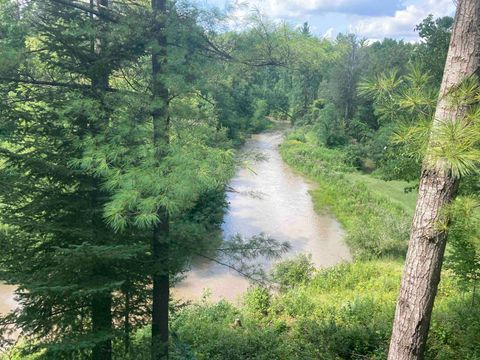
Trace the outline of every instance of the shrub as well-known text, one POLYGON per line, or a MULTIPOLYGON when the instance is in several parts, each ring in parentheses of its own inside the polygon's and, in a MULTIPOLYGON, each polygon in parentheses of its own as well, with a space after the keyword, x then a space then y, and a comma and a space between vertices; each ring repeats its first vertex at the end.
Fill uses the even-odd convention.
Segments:
POLYGON ((315 120, 315 133, 321 144, 322 144, 328 147, 333 147, 345 145, 347 142, 347 137, 345 123, 339 118, 337 113, 333 104, 328 104, 320 109, 316 107, 312 110, 312 116, 315 120))
POLYGON ((386 349, 388 346, 388 338, 391 327, 378 329, 376 324, 348 323, 342 323, 333 319, 320 321, 309 319, 302 319, 296 324, 293 334, 294 341, 302 347, 309 349, 308 352, 313 353, 316 359, 360 359, 370 359, 375 356, 386 355, 386 349))
POLYGON ((268 314, 271 303, 271 295, 267 289, 263 287, 255 287, 248 290, 243 299, 244 301, 245 310, 254 317, 261 318, 267 316, 268 314))
POLYGON ((277 326, 259 327, 254 318, 248 318, 246 314, 242 314, 236 308, 224 301, 214 304, 193 305, 182 310, 172 324, 172 329, 178 334, 178 338, 192 350, 198 360, 208 359, 213 360, 242 360, 246 359, 265 360, 285 359, 283 344, 288 343, 283 339, 285 327, 277 326), (241 326, 232 326, 237 317, 243 321, 241 326))
POLYGON ((314 274, 315 268, 310 254, 308 255, 304 254, 300 254, 291 259, 285 260, 276 264, 271 273, 271 276, 274 282, 278 283, 281 291, 292 288, 296 286, 304 284, 310 280, 314 274))

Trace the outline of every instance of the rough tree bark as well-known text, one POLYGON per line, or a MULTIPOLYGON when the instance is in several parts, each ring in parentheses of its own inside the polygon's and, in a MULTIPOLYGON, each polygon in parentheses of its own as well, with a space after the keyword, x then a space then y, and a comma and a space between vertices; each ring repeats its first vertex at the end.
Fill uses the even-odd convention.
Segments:
MULTIPOLYGON (((397 304, 388 358, 390 360, 405 360, 422 359, 429 329, 431 315, 438 286, 448 233, 437 226, 443 219, 442 209, 454 199, 459 181, 438 162, 436 165, 424 165, 422 172, 417 203, 401 287, 397 304)), ((449 91, 468 77, 477 73, 480 63, 480 0, 459 0, 449 49, 433 125, 435 127, 444 119, 458 119, 463 116, 465 109, 459 108, 454 109, 449 103, 448 96, 449 91)))
MULTIPOLYGON (((152 276, 153 288, 152 311, 152 345, 151 360, 168 360, 169 324, 169 257, 169 216, 166 208, 160 207, 157 211, 159 221, 153 230, 152 245, 152 252, 154 267, 152 276)), ((156 151, 157 163, 161 162, 167 153, 169 141, 168 90, 164 83, 165 70, 167 57, 166 19, 167 15, 166 0, 152 0, 152 7, 154 15, 154 33, 155 43, 152 53, 152 70, 153 82, 152 87, 154 112, 152 112, 153 124, 153 140, 156 151)))

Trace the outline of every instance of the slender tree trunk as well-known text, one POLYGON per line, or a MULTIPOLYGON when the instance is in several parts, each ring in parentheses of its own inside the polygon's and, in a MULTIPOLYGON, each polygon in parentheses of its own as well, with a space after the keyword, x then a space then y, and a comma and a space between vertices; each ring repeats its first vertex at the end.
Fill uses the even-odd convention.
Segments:
MULTIPOLYGON (((110 291, 106 291, 92 295, 91 303, 92 323, 92 333, 105 337, 105 339, 97 343, 92 350, 92 360, 112 360, 112 343, 111 336, 113 328, 112 302, 112 295, 110 291)), ((100 181, 96 178, 92 178, 92 190, 91 194, 92 212, 92 221, 94 240, 98 243, 102 243, 101 235, 104 224, 101 211, 102 206, 101 201, 102 194, 100 181)), ((91 79, 92 89, 102 99, 108 89, 109 83, 109 71, 107 67, 102 67, 95 72, 91 79)), ((105 44, 101 34, 92 40, 91 51, 101 57, 102 48, 105 44)), ((96 0, 98 11, 101 12, 109 6, 109 0, 96 0)), ((99 123, 91 128, 91 132, 94 134, 99 132, 102 126, 101 122, 109 120, 104 118, 99 119, 99 123)), ((103 271, 101 265, 97 272, 101 275, 103 271)), ((90 0, 90 6, 94 7, 94 0, 90 0)), ((91 19, 93 22, 94 18, 92 15, 91 19)))
MULTIPOLYGON (((152 360, 168 360, 169 324, 169 298, 170 294, 169 273, 169 216, 166 208, 160 207, 157 211, 159 221, 153 230, 152 245, 152 252, 154 267, 152 276, 153 288, 152 311, 152 349, 151 356, 152 360)), ((167 15, 166 0, 152 0, 152 8, 155 16, 154 35, 156 42, 152 54, 153 98, 154 110, 152 114, 153 120, 153 133, 157 162, 160 163, 168 152, 169 138, 168 93, 164 80, 167 57, 166 20, 167 15)))
POLYGON ((107 360, 112 358, 112 344, 111 339, 112 315, 111 311, 112 303, 112 297, 110 293, 106 293, 93 296, 91 307, 92 307, 92 331, 97 335, 105 336, 107 340, 99 342, 95 345, 92 351, 92 360, 107 360))
POLYGON ((161 209, 162 213, 159 213, 160 223, 155 227, 153 237, 153 254, 156 265, 153 276, 153 294, 152 317, 152 359, 159 359, 163 360, 168 359, 169 325, 169 295, 170 290, 168 262, 169 250, 168 236, 169 232, 169 218, 165 211, 161 209))
MULTIPOLYGON (((442 209, 454 199, 458 183, 449 171, 442 170, 441 163, 436 166, 423 166, 416 209, 412 227, 410 240, 400 292, 397 304, 388 358, 390 360, 405 360, 422 359, 427 339, 432 311, 439 281, 448 232, 441 229, 438 225, 443 219, 442 209)), ((480 0, 459 0, 448 54, 433 126, 437 126, 440 121, 447 119, 460 119, 464 114, 465 109, 452 107, 447 96, 449 91, 464 80, 478 71, 480 63, 480 0)))
POLYGON ((124 334, 123 338, 124 346, 124 354, 126 358, 130 352, 130 348, 131 338, 130 340, 131 332, 131 325, 130 321, 131 307, 131 300, 130 285, 127 281, 123 287, 122 291, 124 298, 124 314, 123 312, 124 320, 124 334))

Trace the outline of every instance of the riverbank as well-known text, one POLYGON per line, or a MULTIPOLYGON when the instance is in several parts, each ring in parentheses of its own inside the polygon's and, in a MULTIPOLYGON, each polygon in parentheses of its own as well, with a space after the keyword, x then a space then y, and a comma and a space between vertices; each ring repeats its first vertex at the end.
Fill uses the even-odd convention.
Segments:
MULTIPOLYGON (((347 232, 347 240, 354 253, 355 261, 316 272, 313 276, 302 279, 303 262, 291 263, 283 275, 287 279, 301 280, 275 294, 260 288, 251 289, 244 297, 240 306, 224 301, 216 303, 200 302, 176 312, 171 326, 192 358, 223 360, 260 359, 277 360, 333 359, 382 360, 386 358, 396 300, 398 293, 410 220, 414 209, 415 195, 403 192, 408 183, 383 181, 370 176, 360 174, 344 163, 342 152, 318 147, 306 133, 292 132, 281 145, 280 151, 285 161, 319 185, 311 192, 316 209, 321 212, 328 208, 339 220, 347 232), (232 326, 237 318, 243 326, 232 326)), ((453 277, 445 270, 438 290, 427 349, 426 360, 480 359, 480 310, 471 306, 469 300, 464 298, 453 277)))

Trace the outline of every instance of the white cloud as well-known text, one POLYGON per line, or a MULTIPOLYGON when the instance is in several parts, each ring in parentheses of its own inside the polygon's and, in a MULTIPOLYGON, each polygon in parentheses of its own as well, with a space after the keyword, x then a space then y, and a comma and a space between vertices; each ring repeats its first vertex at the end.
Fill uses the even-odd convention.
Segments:
POLYGON ((408 40, 412 40, 419 37, 414 31, 415 25, 419 24, 422 20, 430 14, 432 14, 436 17, 444 16, 453 14, 455 10, 455 3, 451 0, 424 0, 416 4, 408 5, 404 10, 397 10, 393 16, 367 17, 362 17, 353 21, 350 27, 350 31, 367 38, 372 38, 381 39, 386 37, 401 38, 408 40))
MULTIPOLYGON (((424 18, 431 14, 435 17, 453 15, 455 8, 454 0, 323 0, 232 0, 229 25, 238 29, 246 25, 250 17, 255 13, 264 15, 276 22, 283 20, 290 20, 295 22, 308 20, 312 28, 320 26, 325 17, 340 17, 340 23, 335 28, 344 28, 360 36, 372 40, 388 37, 413 41, 418 40, 418 34, 414 32, 415 25, 419 24, 424 18)), ((337 34, 333 28, 323 29, 324 33, 323 37, 332 38, 337 34)), ((334 25, 330 21, 326 27, 334 25)))
POLYGON ((235 3, 230 4, 228 14, 228 18, 226 24, 229 29, 235 29, 239 30, 246 27, 250 26, 249 20, 257 9, 257 8, 251 6, 250 4, 243 1, 235 0, 235 3))
POLYGON ((268 13, 274 17, 295 18, 311 14, 318 14, 335 12, 339 13, 363 15, 370 16, 389 15, 393 15, 395 11, 404 8, 402 4, 404 0, 383 0, 379 1, 365 0, 338 0, 334 1, 330 0, 245 0, 244 2, 268 11, 268 13))

